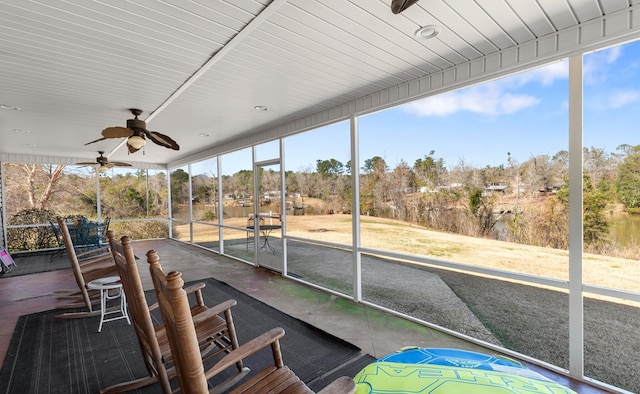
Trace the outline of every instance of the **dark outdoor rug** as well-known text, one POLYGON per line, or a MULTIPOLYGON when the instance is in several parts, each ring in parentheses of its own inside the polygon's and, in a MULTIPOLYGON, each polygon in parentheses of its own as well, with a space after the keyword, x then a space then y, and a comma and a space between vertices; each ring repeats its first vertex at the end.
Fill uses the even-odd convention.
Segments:
POLYGON ((0 278, 11 277, 26 275, 37 273, 54 271, 62 269, 70 269, 70 264, 66 252, 54 251, 48 252, 16 253, 12 254, 15 265, 11 271, 1 273, 0 278))
MULTIPOLYGON (((16 253, 12 255, 15 262, 15 267, 9 272, 4 272, 0 273, 0 278, 6 278, 34 274, 44 272, 48 272, 65 269, 70 269, 71 267, 66 251, 60 251, 34 252, 16 253)), ((135 259, 139 259, 137 255, 135 259)))
MULTIPOLYGON (((97 393, 102 388, 121 382, 147 376, 133 329, 123 320, 105 323, 101 333, 97 332, 99 317, 79 319, 58 319, 53 317, 62 310, 54 310, 19 317, 0 376, 0 393, 97 393)), ((206 304, 211 306, 230 298, 236 299, 238 304, 232 311, 240 343, 244 343, 274 327, 283 327, 286 333, 281 342, 284 361, 301 379, 319 389, 332 381, 325 378, 338 373, 355 375, 360 369, 358 362, 362 362, 360 349, 353 345, 275 309, 217 280, 211 278, 199 282, 207 283, 203 293, 206 304)), ((271 362, 271 351, 263 351, 245 360, 245 364, 254 372, 271 362)), ((156 384, 136 392, 147 393, 160 392, 156 384)), ((155 295, 148 291, 147 295, 150 302, 155 301, 155 295)))

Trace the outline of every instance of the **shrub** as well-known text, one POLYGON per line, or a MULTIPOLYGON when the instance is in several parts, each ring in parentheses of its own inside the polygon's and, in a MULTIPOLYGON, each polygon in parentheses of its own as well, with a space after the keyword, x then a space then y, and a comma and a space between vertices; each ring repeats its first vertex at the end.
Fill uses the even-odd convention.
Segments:
POLYGON ((7 229, 7 238, 9 251, 19 251, 45 249, 59 246, 57 239, 50 225, 50 222, 55 222, 56 214, 52 211, 44 209, 31 208, 18 212, 11 217, 8 222, 9 225, 40 225, 44 224, 47 226, 39 226, 15 228, 11 228, 7 229))
POLYGON ((628 208, 627 211, 628 214, 633 215, 640 215, 640 208, 628 208))
POLYGON ((203 215, 203 220, 208 221, 212 221, 215 219, 215 215, 213 211, 209 210, 207 210, 203 215))
POLYGON ((127 236, 134 240, 161 238, 168 238, 169 234, 169 229, 167 221, 141 221, 139 222, 127 222, 111 223, 110 228, 115 234, 118 239, 123 236, 127 236))

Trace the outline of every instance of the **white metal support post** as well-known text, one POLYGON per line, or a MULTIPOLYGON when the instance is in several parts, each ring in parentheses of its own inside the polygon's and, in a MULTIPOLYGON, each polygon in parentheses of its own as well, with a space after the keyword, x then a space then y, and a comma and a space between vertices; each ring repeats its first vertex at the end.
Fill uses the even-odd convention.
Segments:
POLYGON ((577 378, 582 378, 584 373, 584 319, 582 281, 583 259, 583 109, 583 92, 582 55, 577 55, 569 58, 569 374, 577 378))
POLYGON ((218 208, 217 213, 218 217, 219 245, 219 250, 220 254, 224 254, 224 228, 222 227, 223 223, 223 203, 222 182, 221 171, 222 167, 221 156, 217 154, 216 159, 217 188, 217 200, 218 208))
POLYGON ((172 207, 171 182, 171 178, 170 173, 171 169, 167 166, 166 177, 167 190, 168 218, 168 222, 169 238, 173 238, 173 228, 172 207))
POLYGON ((254 219, 253 238, 254 258, 253 265, 257 267, 258 265, 258 258, 260 237, 259 198, 258 194, 259 186, 259 180, 257 174, 258 170, 258 166, 256 163, 257 158, 256 145, 252 145, 251 150, 252 154, 252 158, 251 162, 252 164, 253 182, 252 192, 253 198, 252 210, 254 219))
POLYGON ((188 175, 189 189, 188 187, 189 211, 189 242, 194 244, 194 229, 193 231, 194 226, 193 222, 194 218, 193 213, 193 189, 192 191, 193 186, 192 171, 191 163, 189 163, 187 167, 188 175))
POLYGON ((283 266, 282 275, 286 277, 288 274, 287 243, 286 230, 287 229, 286 224, 287 215, 286 204, 286 197, 287 193, 285 168, 284 145, 284 139, 280 138, 279 141, 280 174, 281 196, 280 194, 281 202, 280 214, 281 226, 282 251, 283 257, 283 266))
POLYGON ((97 220, 98 222, 102 222, 102 215, 101 206, 102 204, 100 178, 100 172, 97 167, 95 170, 96 182, 96 192, 97 214, 97 220))
POLYGON ((353 189, 351 204, 352 223, 353 263, 353 298, 356 303, 362 301, 362 285, 361 280, 362 276, 361 269, 361 254, 360 249, 361 245, 360 228, 360 208, 359 203, 360 199, 359 184, 359 149, 358 126, 358 116, 352 115, 350 119, 351 155, 351 173, 352 191, 353 189))
POLYGON ((0 249, 8 249, 6 234, 6 225, 5 218, 6 216, 5 197, 4 178, 2 173, 3 171, 3 162, 0 161, 0 231, 0 249))

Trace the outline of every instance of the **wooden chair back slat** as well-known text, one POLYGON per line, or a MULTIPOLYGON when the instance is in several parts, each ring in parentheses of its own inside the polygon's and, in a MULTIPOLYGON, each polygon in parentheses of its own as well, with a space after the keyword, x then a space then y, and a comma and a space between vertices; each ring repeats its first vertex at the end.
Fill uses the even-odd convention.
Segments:
POLYGON ((171 393, 170 377, 164 365, 162 352, 159 345, 151 315, 138 269, 135 254, 132 248, 130 238, 126 236, 121 237, 121 242, 116 241, 114 231, 108 230, 107 235, 117 269, 127 298, 129 309, 129 315, 136 333, 146 367, 150 374, 156 378, 164 393, 171 393))
POLYGON ((183 288, 184 283, 181 272, 171 272, 166 276, 160 271, 159 275, 155 276, 154 281, 157 290, 158 300, 164 324, 169 338, 169 342, 178 374, 178 380, 182 392, 196 394, 209 392, 208 385, 204 373, 202 358, 186 293, 183 288))
MULTIPOLYGON (((245 393, 249 394, 270 393, 314 393, 283 362, 279 341, 285 335, 282 328, 275 328, 244 344, 232 351, 205 372, 204 366, 186 293, 183 288, 184 282, 181 272, 171 271, 165 275, 161 268, 157 252, 152 250, 147 252, 147 258, 159 305, 173 355, 181 391, 185 393, 201 394, 210 393, 208 380, 233 366, 239 361, 264 348, 271 347, 273 364, 256 373, 253 377, 228 391, 234 394, 245 393)), ((341 377, 320 392, 322 393, 350 394, 355 392, 355 383, 350 377, 341 377)), ((212 392, 221 392, 221 387, 212 387, 212 392)))
MULTIPOLYGON (((131 320, 135 330, 149 377, 142 378, 117 384, 104 389, 102 393, 124 392, 158 382, 164 393, 172 393, 171 379, 176 377, 175 361, 170 345, 170 339, 167 334, 168 330, 164 322, 154 325, 151 312, 158 304, 148 305, 130 237, 124 236, 118 242, 113 231, 109 230, 107 235, 115 263, 122 282, 129 306, 131 320)), ((200 358, 200 349, 207 349, 206 358, 229 352, 238 346, 230 308, 236 305, 235 300, 228 300, 210 308, 206 306, 200 289, 205 285, 201 283, 190 286, 185 293, 195 294, 196 304, 190 307, 188 298, 186 308, 191 317, 192 330, 196 333, 196 342, 199 347, 197 354, 200 358), (226 320, 218 315, 223 314, 226 320)), ((240 361, 237 364, 238 376, 248 373, 240 361)), ((157 269, 162 272, 162 268, 158 263, 157 269)))
POLYGON ((93 305, 98 303, 99 299, 91 295, 96 292, 87 290, 87 284, 96 279, 117 275, 117 271, 110 253, 99 254, 97 250, 95 256, 88 257, 81 260, 76 252, 69 230, 64 219, 58 216, 57 220, 59 231, 67 253, 68 258, 78 289, 71 291, 71 295, 58 297, 58 298, 72 300, 72 302, 67 304, 59 305, 58 308, 64 308, 85 307, 87 312, 78 312, 64 313, 56 316, 62 318, 77 318, 95 316, 101 311, 93 309, 93 305))

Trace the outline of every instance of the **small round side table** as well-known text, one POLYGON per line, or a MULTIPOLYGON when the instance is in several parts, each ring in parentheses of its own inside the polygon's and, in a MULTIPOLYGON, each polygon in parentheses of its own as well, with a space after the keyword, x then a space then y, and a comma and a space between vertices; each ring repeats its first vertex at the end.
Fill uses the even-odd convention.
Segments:
POLYGON ((88 289, 100 290, 101 314, 100 322, 98 332, 101 332, 103 323, 121 319, 126 319, 129 324, 131 324, 127 311, 126 296, 123 290, 121 281, 119 276, 112 276, 93 280, 86 285, 88 289), (119 309, 113 309, 107 310, 107 301, 118 298, 120 298, 120 305, 119 309), (110 315, 113 314, 118 314, 114 317, 105 318, 106 315, 110 315))

